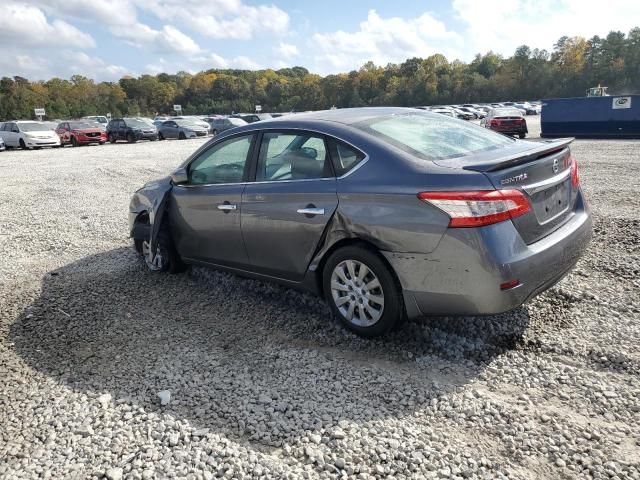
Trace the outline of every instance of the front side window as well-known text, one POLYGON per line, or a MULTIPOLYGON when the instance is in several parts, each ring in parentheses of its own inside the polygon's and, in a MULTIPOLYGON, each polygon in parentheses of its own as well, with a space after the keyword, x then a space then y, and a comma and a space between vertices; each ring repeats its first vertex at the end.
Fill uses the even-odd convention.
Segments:
POLYGON ((329 162, 324 139, 320 136, 308 133, 287 133, 269 132, 263 134, 255 181, 272 181, 329 178, 333 176, 329 162))
POLYGON ((188 183, 194 185, 234 183, 239 183, 243 181, 245 167, 250 150, 253 136, 248 134, 247 136, 237 137, 227 140, 215 145, 202 153, 190 165, 188 171, 188 183))

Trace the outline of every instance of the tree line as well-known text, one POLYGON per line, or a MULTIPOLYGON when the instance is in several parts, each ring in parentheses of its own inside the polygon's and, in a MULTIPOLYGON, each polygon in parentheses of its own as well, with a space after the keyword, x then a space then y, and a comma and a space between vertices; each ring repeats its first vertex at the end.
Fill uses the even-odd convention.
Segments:
POLYGON ((506 57, 490 52, 476 55, 472 62, 450 61, 439 53, 425 58, 411 58, 401 63, 378 66, 370 61, 355 71, 321 77, 301 67, 252 71, 228 69, 222 70, 212 69, 193 74, 183 72, 122 78, 117 82, 97 82, 77 74, 68 79, 55 78, 45 81, 30 81, 22 76, 4 77, 0 80, 0 120, 34 117, 34 108, 45 107, 48 118, 72 118, 109 112, 114 116, 149 116, 172 113, 173 104, 181 104, 185 114, 224 114, 234 112, 252 112, 257 104, 266 112, 304 111, 340 107, 377 106, 387 105, 408 106, 488 102, 510 100, 525 100, 570 96, 583 96, 587 88, 601 84, 609 87, 609 91, 616 94, 640 92, 640 28, 634 28, 627 34, 614 30, 603 38, 561 37, 550 51, 520 46, 511 57, 506 57))

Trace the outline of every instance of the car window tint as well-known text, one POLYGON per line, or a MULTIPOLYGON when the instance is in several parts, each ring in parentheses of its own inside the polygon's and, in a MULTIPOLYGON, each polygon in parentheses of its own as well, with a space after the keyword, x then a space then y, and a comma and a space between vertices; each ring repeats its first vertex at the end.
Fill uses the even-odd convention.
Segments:
POLYGON ((363 153, 344 143, 336 140, 334 143, 334 149, 332 150, 333 156, 332 154, 333 165, 337 176, 342 176, 354 167, 366 157, 363 153))
POLYGON ((252 136, 249 135, 230 139, 216 145, 205 151, 195 160, 190 165, 188 175, 189 183, 194 185, 205 184, 237 183, 242 182, 245 166, 250 148, 251 144, 252 136))
POLYGON ((333 177, 328 161, 324 139, 320 136, 306 133, 299 134, 270 132, 263 134, 256 176, 256 181, 276 181, 333 177))

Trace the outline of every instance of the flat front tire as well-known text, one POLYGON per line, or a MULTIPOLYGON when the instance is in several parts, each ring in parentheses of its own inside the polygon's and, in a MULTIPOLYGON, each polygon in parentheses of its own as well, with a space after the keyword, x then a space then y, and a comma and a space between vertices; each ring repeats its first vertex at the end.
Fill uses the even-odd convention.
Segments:
POLYGON ((374 337, 382 335, 390 330, 404 319, 405 313, 401 291, 394 274, 381 256, 368 248, 357 246, 347 246, 334 251, 327 260, 323 272, 323 291, 333 313, 349 330, 364 337, 374 337))
POLYGON ((188 267, 182 260, 176 250, 173 241, 166 223, 163 224, 158 233, 156 252, 154 256, 151 253, 150 243, 149 239, 134 239, 134 245, 135 249, 143 258, 148 269, 153 272, 181 273, 188 267))

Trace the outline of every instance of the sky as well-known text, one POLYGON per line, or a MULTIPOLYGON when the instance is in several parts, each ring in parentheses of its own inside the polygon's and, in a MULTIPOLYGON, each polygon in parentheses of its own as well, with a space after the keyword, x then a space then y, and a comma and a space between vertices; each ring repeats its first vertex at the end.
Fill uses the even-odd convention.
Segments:
POLYGON ((610 0, 606 2, 589 0, 306 0, 2 0, 0 12, 0 42, 3 46, 0 58, 0 77, 20 75, 30 79, 67 78, 76 73, 101 81, 117 80, 125 75, 173 73, 183 70, 193 73, 211 68, 276 69, 292 66, 302 66, 323 75, 354 70, 371 60, 378 65, 401 62, 415 56, 424 57, 440 52, 449 59, 472 60, 475 54, 493 51, 509 57, 519 45, 550 50, 561 35, 604 36, 611 30, 627 31, 640 24, 640 0, 610 0))

